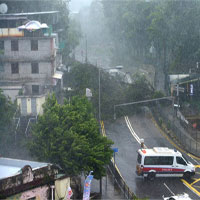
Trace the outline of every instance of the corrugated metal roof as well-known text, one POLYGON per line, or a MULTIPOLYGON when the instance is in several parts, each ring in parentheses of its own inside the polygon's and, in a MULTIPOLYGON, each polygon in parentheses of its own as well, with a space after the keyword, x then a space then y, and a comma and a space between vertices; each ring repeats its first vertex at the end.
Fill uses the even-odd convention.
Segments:
POLYGON ((46 14, 50 14, 59 13, 59 11, 45 11, 41 12, 35 12, 21 13, 14 13, 4 14, 0 14, 0 17, 4 17, 2 16, 6 17, 10 17, 13 16, 11 17, 16 16, 27 16, 31 15, 46 14))
POLYGON ((32 161, 24 160, 15 159, 7 158, 2 158, 1 156, 0 161, 0 179, 1 179, 12 176, 18 173, 21 169, 22 168, 27 165, 30 165, 32 169, 40 168, 48 165, 50 163, 45 163, 32 161))

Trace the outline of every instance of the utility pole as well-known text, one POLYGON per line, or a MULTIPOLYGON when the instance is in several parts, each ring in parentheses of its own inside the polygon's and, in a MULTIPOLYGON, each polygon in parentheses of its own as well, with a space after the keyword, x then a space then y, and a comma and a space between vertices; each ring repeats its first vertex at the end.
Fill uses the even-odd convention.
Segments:
POLYGON ((101 90, 100 92, 101 88, 101 85, 100 74, 101 76, 100 71, 100 66, 99 69, 99 124, 101 120, 101 90))
POLYGON ((86 45, 85 43, 86 47, 85 46, 86 50, 85 48, 86 53, 85 61, 86 65, 88 61, 87 54, 87 34, 86 37, 86 45))
MULTIPOLYGON (((101 132, 101 94, 100 90, 101 86, 101 81, 100 77, 101 73, 100 75, 100 69, 101 71, 100 67, 98 68, 99 72, 98 70, 99 74, 98 72, 99 82, 99 92, 98 90, 99 94, 98 97, 99 97, 98 101, 99 107, 99 120, 100 134, 101 132)), ((102 194, 102 176, 100 179, 100 194, 102 194)))

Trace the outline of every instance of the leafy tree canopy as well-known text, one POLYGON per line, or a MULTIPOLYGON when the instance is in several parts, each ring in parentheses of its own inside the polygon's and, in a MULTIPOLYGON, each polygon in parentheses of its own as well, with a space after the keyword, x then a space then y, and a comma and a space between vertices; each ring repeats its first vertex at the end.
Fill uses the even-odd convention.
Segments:
POLYGON ((153 94, 154 94, 154 90, 152 86, 149 83, 145 77, 145 76, 137 74, 135 74, 133 78, 134 80, 134 82, 128 86, 126 93, 127 93, 127 100, 128 98, 130 102, 135 101, 139 101, 147 99, 151 99, 153 94))
POLYGON ((98 179, 105 174, 105 165, 109 163, 113 152, 111 149, 112 141, 102 136, 99 132, 98 124, 92 113, 93 110, 91 105, 87 98, 75 96, 69 101, 65 100, 63 105, 58 104, 55 95, 49 96, 44 106, 44 114, 39 117, 38 121, 33 130, 33 136, 30 145, 31 152, 40 160, 45 160, 54 163, 59 164, 66 173, 70 175, 77 175, 83 172, 86 174, 90 171, 94 171, 94 176, 98 179))
MULTIPOLYGON (((113 105, 121 103, 125 101, 125 94, 123 89, 124 89, 126 84, 122 81, 122 78, 117 76, 115 77, 110 75, 107 70, 100 69, 100 70, 95 66, 88 64, 84 64, 78 63, 74 65, 75 66, 71 69, 70 73, 65 76, 65 78, 67 81, 65 84, 71 85, 69 86, 73 88, 75 96, 76 95, 85 95, 86 89, 87 88, 91 89, 93 95, 91 99, 94 109, 95 107, 96 118, 98 118, 99 102, 99 87, 100 89, 100 95, 101 115, 101 119, 107 119, 113 117, 113 105), (99 81, 99 77, 100 79, 100 84, 99 81)), ((68 97, 74 94, 67 92, 66 95, 68 97)))
POLYGON ((1 89, 0 90, 0 131, 3 130, 7 129, 7 127, 9 127, 12 121, 13 116, 15 109, 16 109, 14 105, 9 98, 6 97, 3 93, 1 89))
POLYGON ((124 1, 118 1, 108 0, 106 1, 102 1, 106 20, 112 36, 112 40, 116 46, 115 51, 115 57, 126 64, 127 60, 130 59, 129 65, 138 61, 142 63, 149 61, 150 54, 149 50, 152 44, 154 45, 156 57, 154 63, 158 68, 162 67, 165 73, 188 73, 190 68, 196 68, 196 62, 199 62, 200 57, 199 40, 199 36, 200 24, 199 20, 200 10, 200 1, 193 0, 189 1, 182 0, 176 1, 171 0, 157 1, 134 1, 130 0, 124 1))
MULTIPOLYGON (((133 84, 127 84, 124 80, 124 75, 110 75, 107 70, 99 69, 95 66, 87 64, 83 64, 77 63, 71 70, 69 74, 65 74, 65 80, 69 80, 64 83, 73 88, 73 92, 66 92, 66 97, 70 98, 68 97, 75 95, 85 95, 86 88, 90 88, 92 92, 93 96, 92 95, 91 101, 95 109, 96 117, 98 119, 99 103, 99 86, 100 88, 100 97, 101 115, 101 119, 105 120, 106 119, 113 119, 114 105, 136 101, 148 99, 152 98, 154 94, 154 90, 145 77, 146 76, 141 76, 137 73, 133 78, 133 84), (99 83, 99 76, 100 78, 100 86, 99 83)), ((130 111, 130 107, 127 107, 123 112, 119 112, 123 115, 130 111)))
POLYGON ((3 153, 10 144, 10 142, 13 142, 14 138, 12 128, 12 121, 15 110, 16 110, 16 106, 12 103, 10 99, 5 96, 2 91, 1 89, 0 92, 0 152, 3 153))

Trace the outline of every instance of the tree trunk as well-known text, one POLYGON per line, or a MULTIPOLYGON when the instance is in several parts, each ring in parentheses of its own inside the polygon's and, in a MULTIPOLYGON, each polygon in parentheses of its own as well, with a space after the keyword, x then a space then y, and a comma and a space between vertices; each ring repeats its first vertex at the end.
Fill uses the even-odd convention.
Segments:
POLYGON ((102 196, 102 176, 100 179, 100 193, 102 196))

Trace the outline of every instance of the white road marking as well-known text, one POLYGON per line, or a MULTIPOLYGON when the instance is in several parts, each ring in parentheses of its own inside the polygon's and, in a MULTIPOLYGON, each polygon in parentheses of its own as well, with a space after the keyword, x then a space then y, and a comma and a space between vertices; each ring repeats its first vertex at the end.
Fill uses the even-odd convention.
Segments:
POLYGON ((165 182, 164 185, 169 191, 174 197, 175 195, 172 191, 166 184, 165 182))
MULTIPOLYGON (((128 127, 132 135, 136 140, 140 145, 141 143, 139 136, 135 133, 135 131, 133 129, 128 117, 129 116, 125 116, 125 120, 128 127)), ((195 193, 195 194, 199 196, 197 193, 192 190, 191 189, 192 188, 188 187, 188 185, 183 182, 184 185, 190 189, 190 192, 191 191, 195 193)), ((173 194, 171 195, 175 195, 165 183, 164 182, 165 187, 173 194)), ((188 154, 189 157, 193 159, 197 164, 198 162, 190 156, 188 154)), ((146 144, 145 147, 146 148, 147 148, 146 144)))
POLYGON ((200 163, 196 160, 189 155, 191 154, 187 154, 191 159, 199 165, 200 165, 200 163))
MULTIPOLYGON (((138 135, 137 135, 133 129, 128 117, 129 116, 125 116, 125 120, 128 127, 132 135, 141 146, 141 140, 138 135)), ((145 146, 144 144, 145 148, 147 148, 146 144, 145 146)))

